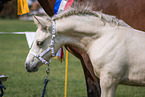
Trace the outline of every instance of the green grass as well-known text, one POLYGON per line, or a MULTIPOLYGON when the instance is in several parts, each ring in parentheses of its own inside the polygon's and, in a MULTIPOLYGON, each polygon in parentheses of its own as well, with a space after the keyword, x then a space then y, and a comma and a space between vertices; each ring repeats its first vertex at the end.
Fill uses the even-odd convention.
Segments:
MULTIPOLYGON (((3 83, 6 87, 5 93, 4 97, 41 97, 41 95, 43 87, 43 82, 46 75, 45 72, 45 68, 48 66, 42 66, 37 73, 30 73, 26 72, 24 64, 25 60, 26 57, 29 50, 28 47, 25 37, 25 35, 4 34, 0 34, 0 72, 5 75, 9 75, 8 81, 7 81, 3 83)), ((68 88, 68 97, 87 97, 85 85, 85 82, 82 68, 80 63, 79 60, 69 53, 69 57, 68 88)), ((46 95, 45 97, 63 97, 64 95, 64 82, 65 66, 65 62, 61 63, 56 60, 52 60, 52 62, 50 68, 51 69, 50 78, 51 81, 48 83, 46 95)), ((35 31, 36 29, 35 25, 30 21, 9 20, 0 20, 0 32, 6 32, 31 31, 35 31)), ((117 90, 116 97, 145 97, 145 88, 137 87, 125 86, 121 85, 117 90)))
POLYGON ((29 31, 35 31, 36 29, 36 27, 34 23, 32 22, 34 21, 27 21, 13 20, 8 19, 4 20, 0 19, 0 32, 14 32, 29 31))

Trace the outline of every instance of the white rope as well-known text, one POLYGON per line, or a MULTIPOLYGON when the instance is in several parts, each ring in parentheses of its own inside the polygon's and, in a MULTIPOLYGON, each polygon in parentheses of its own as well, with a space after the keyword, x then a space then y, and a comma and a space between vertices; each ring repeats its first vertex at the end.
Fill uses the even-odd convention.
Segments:
MULTIPOLYGON (((0 32, 0 34, 25 34, 27 32, 0 32)), ((34 33, 33 31, 32 33, 34 33)), ((31 32, 30 31, 30 33, 31 33, 31 32)))

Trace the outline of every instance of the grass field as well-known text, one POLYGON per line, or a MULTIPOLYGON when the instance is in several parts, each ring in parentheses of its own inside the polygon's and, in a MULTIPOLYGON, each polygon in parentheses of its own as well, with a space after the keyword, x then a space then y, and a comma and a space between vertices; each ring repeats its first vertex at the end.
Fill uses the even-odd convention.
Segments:
MULTIPOLYGON (((41 95, 43 87, 43 83, 45 76, 46 76, 45 71, 46 66, 42 66, 37 73, 30 73, 26 72, 24 65, 25 59, 29 50, 28 47, 25 37, 25 35, 4 34, 0 34, 0 72, 5 75, 9 75, 8 81, 3 83, 6 87, 5 93, 4 97, 41 97, 41 95)), ((68 97, 87 97, 83 72, 79 60, 69 53, 69 59, 68 88, 68 97)), ((51 69, 50 78, 51 81, 48 83, 46 95, 45 97, 64 97, 64 82, 65 66, 65 62, 61 63, 56 60, 52 60, 51 66, 50 69, 51 69)), ((27 31, 35 31, 36 29, 35 25, 30 21, 9 20, 0 20, 0 32, 4 32, 27 31)), ((118 89, 117 90, 116 97, 145 97, 145 88, 141 87, 136 87, 126 86, 120 85, 118 89)))

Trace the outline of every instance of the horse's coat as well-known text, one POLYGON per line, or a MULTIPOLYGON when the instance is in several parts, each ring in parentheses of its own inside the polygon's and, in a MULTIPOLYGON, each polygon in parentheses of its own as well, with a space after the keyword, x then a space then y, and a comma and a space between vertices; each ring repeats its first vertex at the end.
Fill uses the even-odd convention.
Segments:
MULTIPOLYGON (((91 62, 92 63, 95 75, 100 78, 100 82, 102 94, 101 97, 114 97, 117 86, 120 84, 134 85, 145 86, 145 67, 144 63, 145 63, 144 57, 145 55, 144 51, 145 47, 143 44, 145 41, 145 36, 144 32, 137 30, 136 30, 132 28, 122 21, 120 21, 113 17, 101 13, 88 11, 89 10, 72 10, 60 15, 52 17, 52 20, 50 19, 45 19, 38 17, 38 21, 36 18, 34 22, 38 25, 38 29, 36 33, 36 38, 33 45, 31 50, 36 53, 39 54, 46 49, 49 45, 51 38, 50 39, 51 33, 51 21, 55 21, 56 25, 56 32, 55 49, 56 53, 57 51, 61 46, 66 45, 68 44, 73 45, 83 50, 89 55, 91 62), (40 43, 40 41, 45 42, 40 46, 37 45, 37 44, 38 40, 40 43), (46 29, 47 27, 48 31, 46 29), (41 33, 41 38, 40 36, 41 33)), ((36 71, 41 64, 41 62, 35 58, 32 54, 29 53, 26 60, 26 66, 27 70, 32 71, 36 71)), ((51 55, 50 51, 44 58, 48 60, 51 56, 51 55)))

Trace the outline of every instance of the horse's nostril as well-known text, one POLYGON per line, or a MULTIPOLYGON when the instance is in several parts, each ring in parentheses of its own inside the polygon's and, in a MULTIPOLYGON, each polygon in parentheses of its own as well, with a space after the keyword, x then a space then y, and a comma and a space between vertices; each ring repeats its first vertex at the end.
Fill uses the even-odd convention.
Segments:
POLYGON ((29 72, 31 72, 30 68, 27 66, 26 65, 26 70, 29 72))
POLYGON ((33 73, 34 72, 38 71, 38 69, 36 65, 33 69, 33 73))
POLYGON ((33 72, 31 70, 27 69, 27 72, 33 72))
POLYGON ((29 65, 26 63, 25 62, 25 67, 27 71, 28 72, 32 72, 32 70, 31 70, 29 65))

